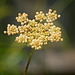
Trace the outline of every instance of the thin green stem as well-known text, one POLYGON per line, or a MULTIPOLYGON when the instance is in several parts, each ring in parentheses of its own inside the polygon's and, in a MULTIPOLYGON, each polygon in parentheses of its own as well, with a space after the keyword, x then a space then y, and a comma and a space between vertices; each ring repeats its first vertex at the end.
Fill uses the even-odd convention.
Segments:
POLYGON ((30 63, 33 53, 34 49, 32 48, 28 61, 25 69, 24 75, 26 75, 28 67, 30 63))

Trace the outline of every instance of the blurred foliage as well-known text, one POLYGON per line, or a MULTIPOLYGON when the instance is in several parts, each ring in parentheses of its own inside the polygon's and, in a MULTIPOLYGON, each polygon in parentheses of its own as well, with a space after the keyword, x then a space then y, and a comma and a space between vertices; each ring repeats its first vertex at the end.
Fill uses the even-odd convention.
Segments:
POLYGON ((11 8, 13 8, 8 4, 6 3, 10 0, 0 0, 0 19, 4 18, 5 16, 9 16, 11 14, 12 10, 11 8))
POLYGON ((4 27, 2 26, 2 22, 1 22, 4 17, 9 16, 11 13, 12 9, 11 9, 11 6, 9 6, 9 4, 7 4, 7 0, 0 0, 0 55, 2 55, 5 52, 4 50, 10 46, 10 43, 8 43, 9 37, 1 34, 3 34, 3 32, 1 33, 1 30, 4 30, 2 29, 4 27), (6 38, 4 39, 4 37, 6 38), (7 43, 8 43, 8 44, 7 43))
POLYGON ((5 16, 9 16, 11 13, 11 7, 8 5, 3 5, 5 6, 0 6, 0 19, 4 18, 5 16))
MULTIPOLYGON (((5 35, 2 33, 0 33, 0 75, 24 75, 22 74, 24 70, 25 65, 24 67, 25 62, 26 63, 31 50, 31 48, 25 47, 27 45, 23 44, 19 44, 15 42, 14 43, 15 36, 16 36, 18 35, 13 36, 9 36, 5 35)), ((3 33, 5 26, 6 25, 2 26, 4 23, 2 23, 2 19, 5 19, 3 20, 8 19, 4 17, 12 16, 11 15, 13 12, 15 8, 13 9, 11 8, 15 5, 11 5, 11 2, 15 2, 15 1, 17 2, 18 0, 0 0, 0 31, 2 30, 3 33)), ((55 24, 62 28, 62 33, 64 40, 65 41, 61 43, 59 42, 60 45, 57 46, 56 45, 58 44, 56 43, 50 43, 49 41, 48 45, 44 46, 43 49, 46 50, 50 50, 50 48, 55 47, 55 46, 57 47, 59 46, 64 47, 71 46, 71 43, 67 34, 67 33, 62 25, 59 21, 56 21, 55 24)), ((64 9, 68 7, 68 5, 74 0, 55 0, 53 4, 51 5, 53 6, 47 7, 49 8, 47 9, 52 8, 53 10, 56 9, 58 13, 61 13, 64 9), (59 5, 60 3, 60 7, 59 5)), ((41 0, 35 0, 35 5, 33 10, 34 12, 39 10, 43 10, 47 11, 45 9, 47 5, 46 6, 46 2, 49 0, 43 0, 45 1, 41 0)))

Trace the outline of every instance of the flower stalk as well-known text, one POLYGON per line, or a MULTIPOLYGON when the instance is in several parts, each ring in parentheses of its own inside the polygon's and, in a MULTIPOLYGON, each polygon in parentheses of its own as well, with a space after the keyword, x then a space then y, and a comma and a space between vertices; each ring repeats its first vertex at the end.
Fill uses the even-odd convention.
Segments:
POLYGON ((34 48, 32 48, 28 61, 26 65, 26 66, 25 70, 24 75, 26 75, 27 71, 28 68, 31 60, 33 54, 34 48))

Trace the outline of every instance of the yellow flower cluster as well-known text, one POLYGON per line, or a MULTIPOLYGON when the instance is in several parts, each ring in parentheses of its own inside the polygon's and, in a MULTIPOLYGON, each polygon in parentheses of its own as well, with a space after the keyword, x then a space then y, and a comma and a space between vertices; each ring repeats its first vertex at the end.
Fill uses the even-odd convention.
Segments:
POLYGON ((53 24, 53 21, 60 17, 60 15, 58 15, 57 16, 56 11, 51 12, 53 11, 50 9, 49 8, 49 12, 45 15, 42 11, 38 12, 36 12, 35 19, 31 20, 30 20, 27 18, 28 14, 24 13, 23 14, 19 13, 18 16, 19 17, 16 17, 17 22, 20 22, 21 24, 21 26, 16 27, 18 26, 8 24, 7 29, 8 30, 3 32, 6 34, 7 33, 9 35, 13 34, 11 35, 13 35, 18 33, 19 35, 20 36, 16 37, 15 41, 17 41, 19 43, 26 43, 27 45, 33 47, 31 48, 35 48, 35 50, 40 49, 41 49, 41 46, 45 44, 47 44, 48 41, 52 41, 50 42, 56 41, 57 42, 61 40, 62 42, 63 40, 63 38, 61 38, 61 28, 57 27, 53 24), (45 20, 44 21, 44 22, 41 21, 45 20))
POLYGON ((7 27, 7 31, 4 31, 5 35, 7 32, 9 36, 10 35, 12 34, 13 35, 17 33, 19 33, 17 26, 16 27, 13 23, 12 25, 8 24, 7 27))
POLYGON ((28 22, 28 17, 27 19, 28 14, 24 13, 23 14, 19 13, 18 12, 18 17, 16 17, 17 22, 18 22, 22 23, 20 24, 23 25, 28 22))
POLYGON ((46 13, 47 19, 46 20, 47 22, 51 22, 57 19, 57 18, 61 18, 59 17, 61 16, 56 14, 56 10, 53 11, 53 13, 51 9, 50 8, 48 13, 46 13))
POLYGON ((40 21, 41 22, 46 19, 46 18, 45 14, 41 11, 40 12, 36 12, 35 19, 40 21))

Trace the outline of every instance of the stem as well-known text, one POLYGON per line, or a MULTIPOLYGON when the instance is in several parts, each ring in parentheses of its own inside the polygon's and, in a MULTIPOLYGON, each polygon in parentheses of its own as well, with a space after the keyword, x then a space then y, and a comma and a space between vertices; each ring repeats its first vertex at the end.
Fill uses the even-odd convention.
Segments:
POLYGON ((34 48, 32 48, 28 61, 25 69, 24 75, 26 75, 27 71, 29 65, 33 54, 34 48))

